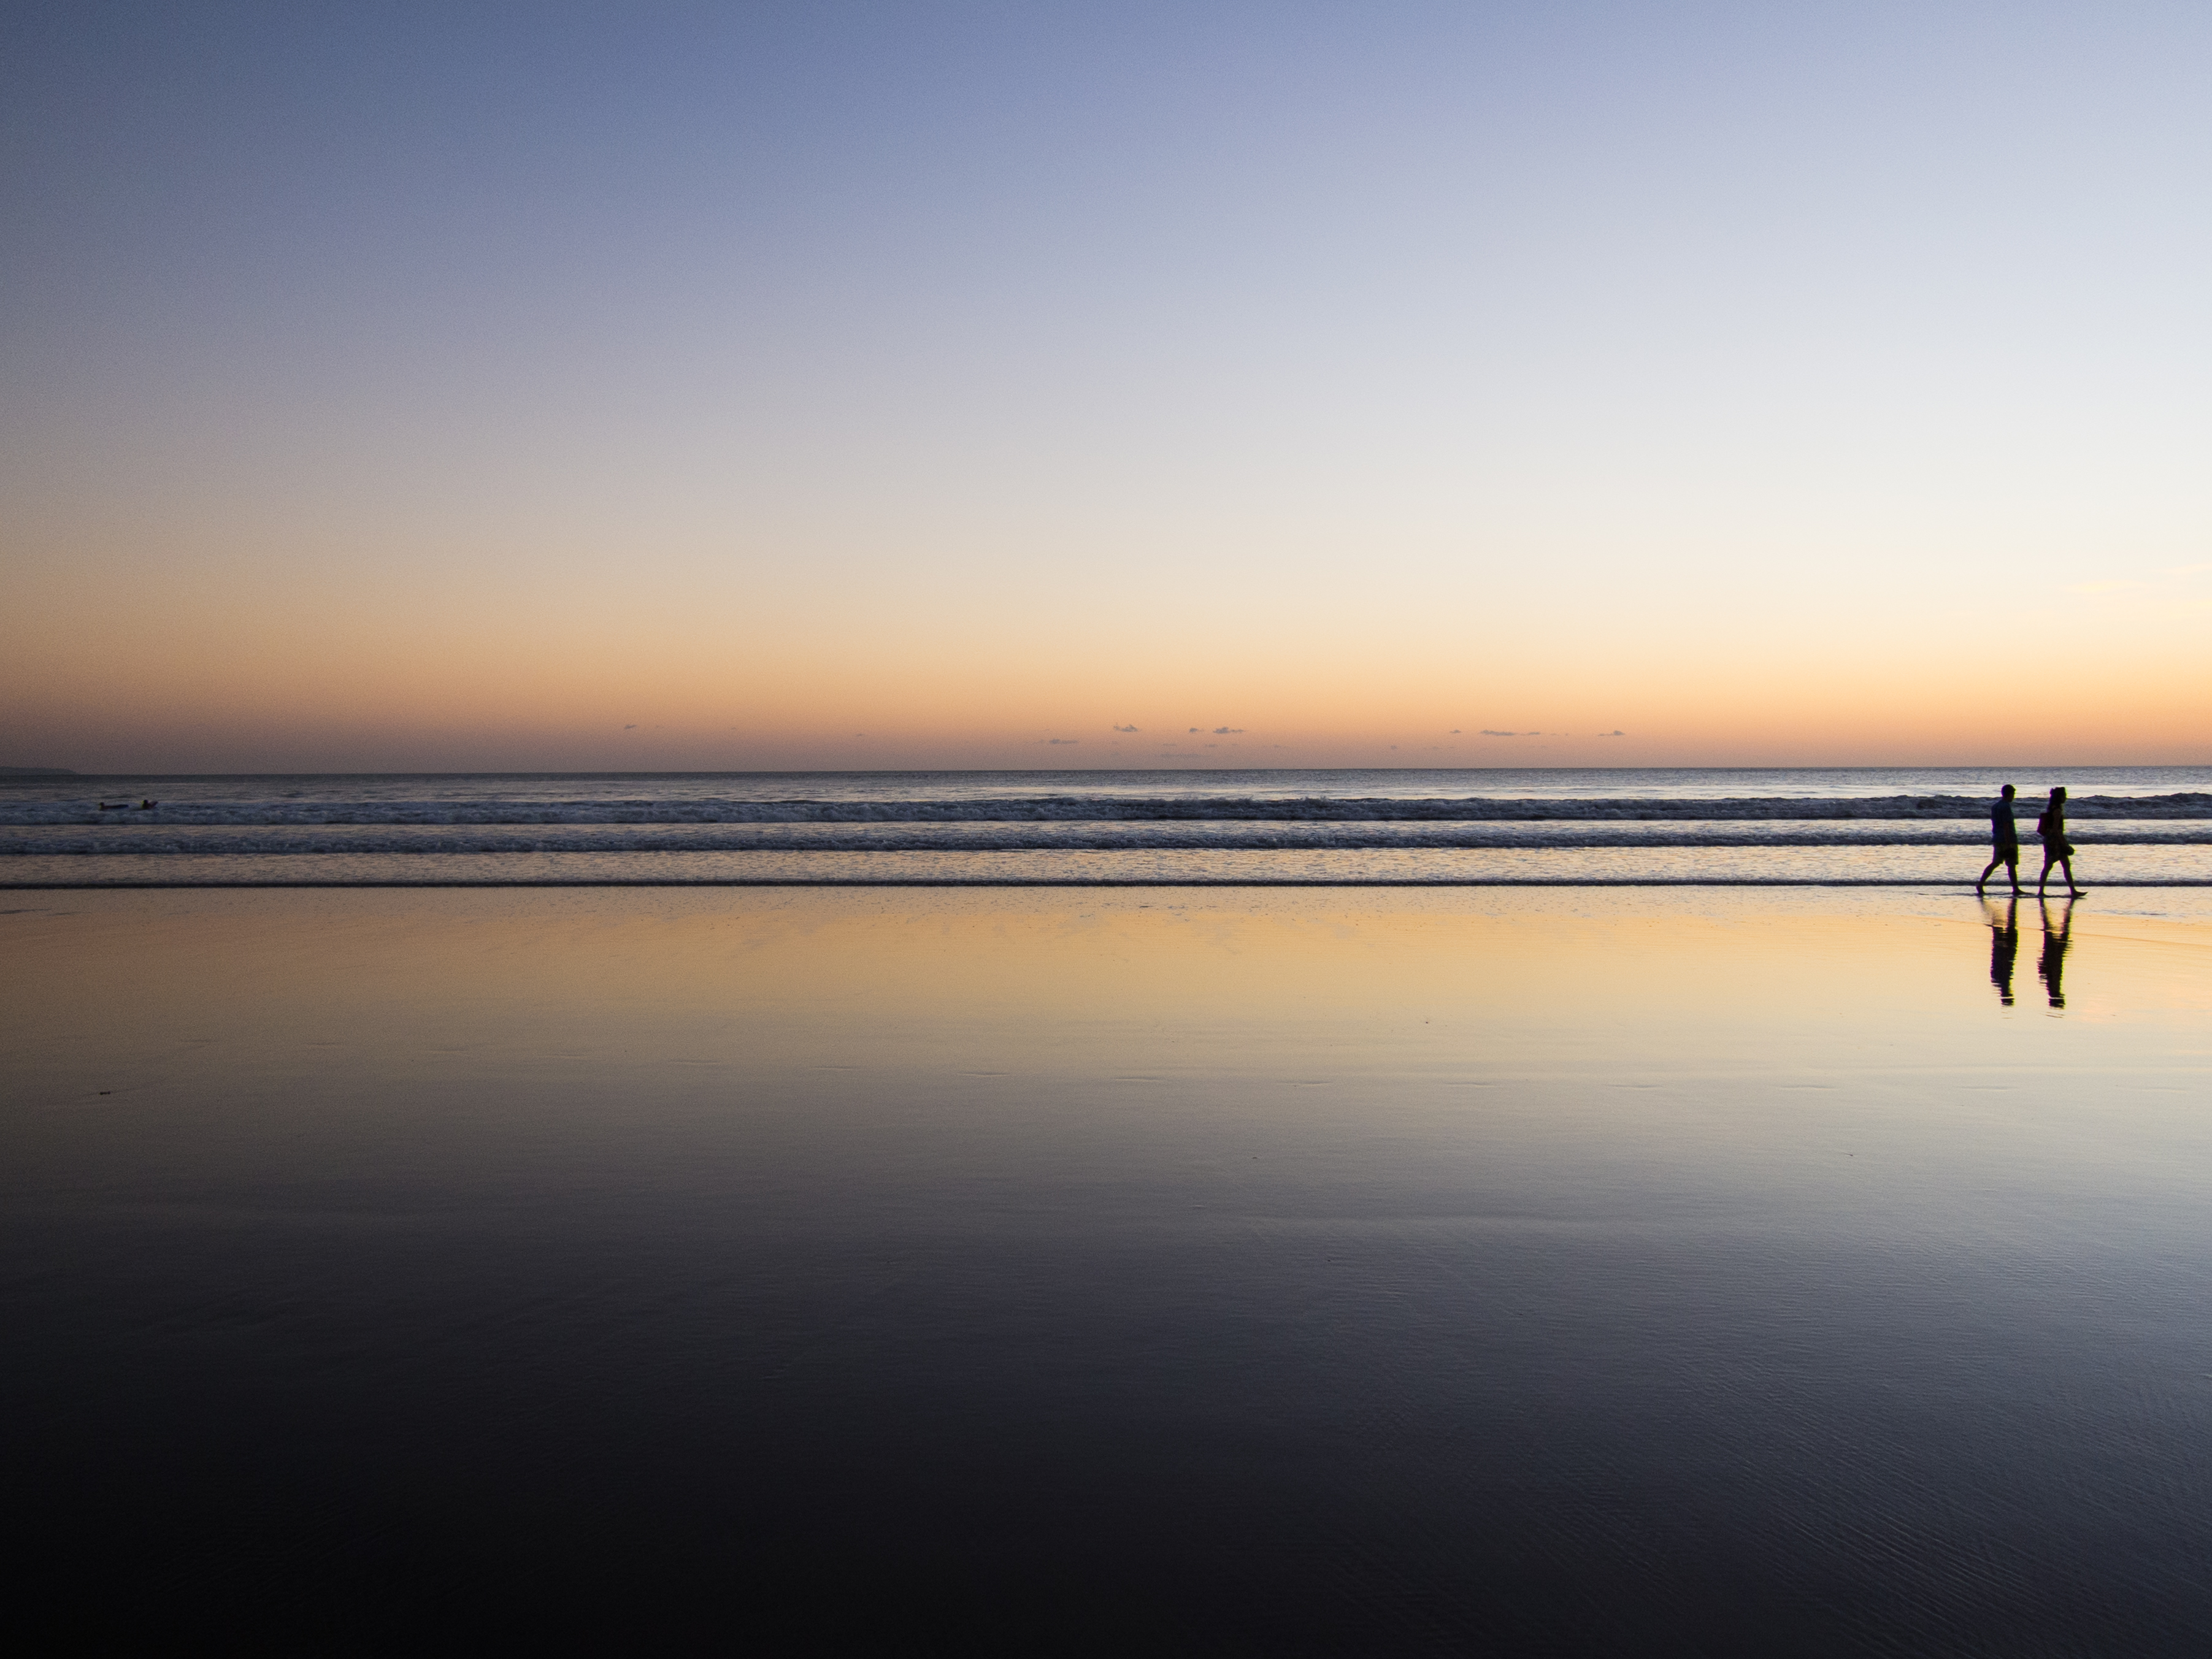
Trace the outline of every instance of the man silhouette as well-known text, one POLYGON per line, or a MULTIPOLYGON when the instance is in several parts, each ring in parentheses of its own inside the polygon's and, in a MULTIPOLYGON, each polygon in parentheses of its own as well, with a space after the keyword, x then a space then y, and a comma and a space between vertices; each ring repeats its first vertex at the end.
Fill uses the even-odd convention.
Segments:
POLYGON ((2002 865, 2006 866, 2014 896, 2017 896, 2021 891, 2017 870, 2020 851, 2016 826, 2012 812, 2016 787, 2008 783, 2003 786, 1999 800, 1994 805, 1990 815, 1993 855, 1976 882, 1978 894, 1982 892, 1988 877, 2002 865))
POLYGON ((2019 902, 2017 896, 2008 901, 2001 921, 1994 907, 1984 900, 1985 915, 1992 933, 1990 977, 2003 1006, 2011 1007, 2014 1003, 2013 982, 2019 943, 2017 913, 2019 902))

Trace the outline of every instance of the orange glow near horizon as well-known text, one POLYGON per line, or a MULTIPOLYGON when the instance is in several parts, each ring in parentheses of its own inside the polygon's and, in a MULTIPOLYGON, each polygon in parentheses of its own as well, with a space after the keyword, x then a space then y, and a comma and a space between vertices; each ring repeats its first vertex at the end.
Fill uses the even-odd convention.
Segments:
POLYGON ((1637 629, 1616 611, 1557 621, 1483 615, 1360 615, 1273 617, 1268 629, 1164 623, 1140 635, 1123 607, 1054 614, 1005 603, 897 624, 881 615, 751 611, 736 597, 689 611, 458 599, 411 616, 402 604, 353 606, 330 594, 161 593, 110 605, 58 582, 35 607, 47 625, 12 633, 6 668, 5 764, 57 764, 88 771, 1391 766, 2059 763, 2204 763, 2212 755, 2212 678, 2196 642, 2212 612, 2179 580, 2180 603, 2163 610, 2133 598, 1999 611, 1971 627, 1942 617, 1880 627, 1867 616, 1769 629, 1675 614, 1668 626, 1637 629))

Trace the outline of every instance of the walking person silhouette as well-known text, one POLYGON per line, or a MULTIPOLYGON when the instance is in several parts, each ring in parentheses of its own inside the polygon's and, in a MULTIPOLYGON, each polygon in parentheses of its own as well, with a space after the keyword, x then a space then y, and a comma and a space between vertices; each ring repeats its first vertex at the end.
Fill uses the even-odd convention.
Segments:
POLYGON ((2047 904, 2039 902, 2042 913, 2043 941, 2041 955, 2038 965, 2038 975, 2045 986, 2050 1008, 2063 1011, 2067 1004, 2063 982, 2063 964, 2070 941, 2071 896, 2062 908, 2058 927, 2054 930, 2047 904))
POLYGON ((2009 783, 2003 786, 1999 800, 1993 806, 1991 815, 1992 857, 1976 882, 1978 894, 1981 893, 1990 875, 2002 865, 2007 868, 2013 894, 2017 896, 2021 890, 2018 878, 2019 841, 2013 810, 2016 787, 2009 783))
POLYGON ((1992 935, 1990 969, 1990 981, 1997 992, 2002 1006, 2011 1007, 2015 1002, 2013 983, 2019 944, 2018 900, 2016 896, 2008 901, 2001 921, 1988 900, 1984 900, 1985 915, 1992 935))
POLYGON ((2051 789, 2046 809, 2037 822, 2037 831, 2043 842, 2045 860, 2039 884, 2039 897, 2042 895, 2052 866, 2057 865, 2065 874, 2069 896, 2075 896, 2085 891, 2075 885, 2069 862, 2075 849, 2065 839, 2064 811, 2068 794, 2063 785, 2051 789))

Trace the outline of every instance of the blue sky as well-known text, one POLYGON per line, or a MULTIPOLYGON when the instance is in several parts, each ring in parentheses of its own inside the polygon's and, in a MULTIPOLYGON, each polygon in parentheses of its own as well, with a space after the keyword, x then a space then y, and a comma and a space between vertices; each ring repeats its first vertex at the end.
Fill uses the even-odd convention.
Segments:
MULTIPOLYGON (((6 20, 0 471, 10 586, 0 747, 66 764, 1014 764, 1055 735, 1108 743, 1111 726, 1240 725, 1297 763, 1371 761, 1457 728, 1629 732, 1607 756, 1646 761, 2207 758, 2208 517, 2212 14, 2182 7, 1660 6, 64 7, 6 20)), ((1595 759, 1586 738, 1546 739, 1549 758, 1595 759)))

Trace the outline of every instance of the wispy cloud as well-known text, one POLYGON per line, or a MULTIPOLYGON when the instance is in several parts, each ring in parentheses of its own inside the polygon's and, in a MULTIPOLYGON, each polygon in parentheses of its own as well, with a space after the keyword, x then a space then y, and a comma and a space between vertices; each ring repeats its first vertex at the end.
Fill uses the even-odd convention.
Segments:
POLYGON ((1139 732, 1139 728, 1131 723, 1130 725, 1114 725, 1111 729, 1118 732, 1133 733, 1139 732))
POLYGON ((1534 731, 1519 732, 1484 728, 1480 735, 1498 738, 1514 738, 1544 735, 1540 732, 1534 731))
POLYGON ((1079 744, 1080 740, 1054 738, 1042 741, 1048 745, 1073 745, 1079 744))
POLYGON ((625 724, 623 729, 626 731, 637 729, 636 723, 625 724))
POLYGON ((1610 732, 1594 735, 1601 738, 1614 738, 1624 737, 1627 735, 1619 728, 1610 732))
POLYGON ((1215 735, 1243 734, 1244 728, 1231 728, 1225 726, 1212 729, 1215 735))

